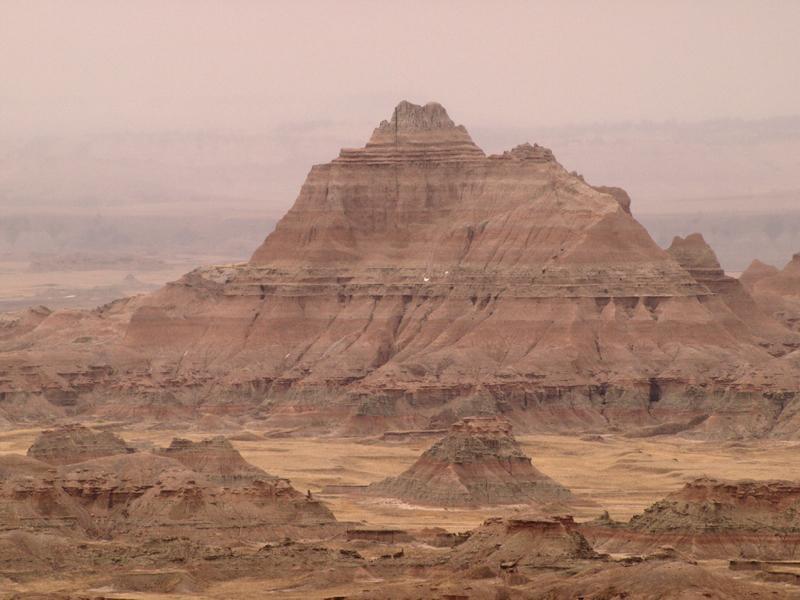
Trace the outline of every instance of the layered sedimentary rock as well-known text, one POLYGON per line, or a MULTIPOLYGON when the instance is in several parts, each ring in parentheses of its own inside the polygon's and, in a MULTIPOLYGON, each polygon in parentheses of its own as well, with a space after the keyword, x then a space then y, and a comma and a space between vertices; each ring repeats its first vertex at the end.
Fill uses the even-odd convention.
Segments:
POLYGON ((367 494, 396 498, 411 504, 451 507, 460 506, 479 506, 521 504, 563 505, 573 500, 572 493, 536 469, 511 434, 511 425, 505 418, 465 418, 453 425, 448 434, 430 448, 407 470, 401 474, 370 485, 367 494))
MULTIPOLYGON (((304 527, 322 527, 336 521, 324 505, 301 494, 286 480, 272 476, 244 461, 233 449, 211 440, 194 444, 203 451, 207 464, 186 459, 187 452, 173 452, 178 458, 168 458, 170 452, 119 454, 51 467, 32 458, 5 455, 0 458, 0 531, 55 532, 60 534, 107 538, 142 538, 177 535, 205 540, 278 538, 304 527), (218 473, 217 465, 236 465, 235 471, 218 473)), ((171 448, 184 445, 178 441, 171 448)))
POLYGON ((76 424, 70 424, 43 431, 37 438, 27 452, 28 456, 52 465, 64 465, 82 462, 87 460, 120 454, 128 454, 134 452, 121 438, 109 431, 98 431, 76 424))
POLYGON ((667 545, 681 553, 698 558, 726 558, 737 557, 764 560, 797 560, 800 555, 800 483, 788 481, 725 481, 703 478, 687 484, 680 490, 655 503, 641 514, 635 516, 626 524, 613 522, 606 517, 584 526, 582 531, 598 550, 610 552, 646 553, 667 545))
POLYGON ((120 417, 184 418, 197 413, 258 411, 275 426, 342 430, 351 433, 444 427, 469 414, 504 413, 520 428, 541 429, 644 425, 718 414, 707 422, 714 435, 764 434, 772 428, 799 391, 793 362, 774 358, 780 344, 759 337, 736 319, 726 301, 659 247, 631 215, 627 195, 616 188, 593 187, 564 169, 548 149, 528 144, 488 157, 437 103, 418 106, 403 101, 362 148, 343 150, 336 160, 312 168, 296 202, 248 263, 201 268, 149 296, 118 302, 89 313, 59 311, 0 341, 0 397, 6 417, 19 420, 81 411, 120 417))

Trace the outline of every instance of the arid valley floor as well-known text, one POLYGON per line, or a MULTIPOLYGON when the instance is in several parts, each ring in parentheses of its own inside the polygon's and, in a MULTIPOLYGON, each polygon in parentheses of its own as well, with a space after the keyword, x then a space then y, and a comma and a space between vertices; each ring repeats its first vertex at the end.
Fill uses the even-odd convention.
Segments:
MULTIPOLYGON (((624 435, 587 433, 583 438, 570 435, 518 435, 518 441, 540 470, 566 486, 587 503, 573 512, 576 521, 590 521, 606 510, 614 520, 624 521, 699 476, 723 479, 791 479, 797 476, 794 465, 800 442, 775 440, 720 442, 697 441, 669 435, 633 439, 624 435)), ((259 429, 259 423, 243 423, 238 429, 178 430, 141 428, 134 423, 90 423, 99 430, 113 430, 140 451, 167 445, 174 436, 199 440, 221 435, 249 439, 232 442, 247 461, 273 474, 290 479, 294 487, 326 503, 344 526, 352 530, 364 529, 418 531, 437 527, 455 534, 473 529, 489 518, 529 515, 530 506, 434 509, 384 499, 362 498, 323 492, 326 486, 367 484, 397 474, 409 467, 436 438, 399 442, 376 438, 352 439, 270 437, 271 432, 259 429)), ((84 573, 60 572, 58 566, 36 574, 0 572, 1 598, 107 598, 111 599, 280 598, 395 597, 382 594, 379 576, 364 571, 335 574, 330 565, 316 566, 300 556, 283 571, 254 571, 230 580, 201 585, 189 577, 175 576, 189 570, 180 562, 155 568, 131 570, 138 578, 111 577, 107 568, 87 569, 84 573), (315 578, 294 576, 319 567, 315 578), (122 580, 133 590, 118 589, 122 580)), ((800 597, 797 584, 787 580, 800 572, 797 563, 778 568, 785 575, 766 580, 760 570, 730 571, 729 559, 699 559, 681 555, 653 559, 666 565, 691 565, 735 585, 748 584, 741 597, 788 598, 800 597), (756 590, 764 595, 751 596, 756 590)), ((507 596, 498 595, 503 582, 483 575, 467 574, 467 583, 446 582, 431 586, 425 574, 412 571, 386 580, 408 594, 396 597, 488 598, 501 597, 573 597, 567 592, 541 595, 508 589, 507 596)), ((624 569, 599 590, 588 584, 586 598, 680 597, 684 598, 727 597, 727 592, 714 589, 714 579, 704 588, 691 580, 683 590, 676 582, 652 580, 652 595, 614 595, 616 589, 625 594, 624 569)), ((425 543, 417 540, 348 542, 341 530, 316 538, 315 543, 336 548, 355 548, 367 559, 403 551, 408 556, 425 543)), ((24 454, 41 430, 22 429, 0 432, 0 454, 24 454)), ((568 579, 573 575, 568 567, 542 567, 545 584, 553 585, 553 571, 568 579)), ((613 552, 607 561, 623 563, 630 554, 613 552)), ((252 549, 263 545, 250 540, 239 542, 252 549)))

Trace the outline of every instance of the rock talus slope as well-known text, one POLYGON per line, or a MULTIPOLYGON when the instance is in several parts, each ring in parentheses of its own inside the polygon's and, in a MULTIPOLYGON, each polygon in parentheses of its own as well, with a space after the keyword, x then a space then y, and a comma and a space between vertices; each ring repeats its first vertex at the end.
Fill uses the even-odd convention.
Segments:
POLYGON ((200 268, 151 295, 121 301, 88 313, 62 311, 11 319, 0 339, 0 394, 7 418, 32 418, 41 413, 91 412, 116 416, 150 415, 177 419, 198 412, 259 412, 276 426, 333 429, 354 433, 448 425, 463 416, 503 413, 522 430, 643 425, 713 414, 706 427, 714 436, 768 432, 798 394, 795 363, 782 359, 779 336, 754 334, 720 294, 657 245, 630 213, 629 197, 619 188, 593 187, 563 168, 548 149, 528 144, 488 157, 438 104, 400 103, 389 120, 380 123, 364 148, 344 149, 335 160, 312 168, 294 205, 247 263, 200 268))

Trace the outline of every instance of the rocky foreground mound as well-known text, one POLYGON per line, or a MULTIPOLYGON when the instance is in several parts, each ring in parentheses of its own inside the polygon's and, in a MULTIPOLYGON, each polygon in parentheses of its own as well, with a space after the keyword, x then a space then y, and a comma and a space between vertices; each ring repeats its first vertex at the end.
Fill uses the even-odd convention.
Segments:
POLYGON ((440 105, 401 102, 362 148, 344 149, 336 160, 312 167, 295 203, 247 263, 200 268, 150 295, 119 301, 92 311, 28 311, 3 319, 0 334, 0 409, 7 420, 21 420, 80 412, 123 418, 185 419, 201 414, 257 412, 276 428, 322 429, 361 433, 443 427, 466 415, 502 413, 527 430, 633 427, 688 420, 702 413, 718 417, 707 421, 720 427, 709 435, 765 434, 781 420, 789 422, 782 431, 796 430, 794 412, 785 408, 799 402, 798 366, 777 333, 752 324, 725 299, 730 282, 686 264, 658 246, 631 214, 630 198, 619 188, 595 187, 563 168, 548 149, 527 143, 488 157, 440 105))
POLYGON ((519 504, 562 505, 574 500, 570 491, 536 469, 512 435, 510 423, 505 419, 493 417, 486 418, 475 417, 464 419, 453 425, 447 435, 432 446, 404 473, 370 485, 366 492, 372 495, 395 498, 411 504, 448 507, 482 506, 519 504))
POLYGON ((43 431, 28 450, 27 455, 40 461, 53 465, 65 465, 77 463, 92 459, 115 455, 133 453, 134 449, 128 446, 120 437, 109 431, 97 431, 78 424, 70 424, 43 431))
POLYGON ((603 551, 637 553, 650 552, 660 547, 668 546, 685 555, 697 558, 745 558, 763 560, 797 560, 800 556, 800 483, 787 481, 724 481, 704 478, 693 481, 680 490, 655 503, 641 514, 635 516, 626 524, 613 522, 606 517, 585 526, 581 529, 597 548, 603 551))
POLYGON ((63 535, 96 538, 147 538, 178 535, 204 540, 279 538, 292 531, 333 523, 335 519, 326 507, 296 491, 287 480, 275 477, 245 462, 229 444, 212 439, 195 443, 176 440, 169 449, 153 452, 121 453, 52 467, 32 458, 13 455, 0 455, 0 530, 17 530, 31 532, 58 532, 63 535), (203 456, 202 461, 184 460, 193 449, 203 456), (171 459, 175 446, 182 448, 183 456, 171 459))

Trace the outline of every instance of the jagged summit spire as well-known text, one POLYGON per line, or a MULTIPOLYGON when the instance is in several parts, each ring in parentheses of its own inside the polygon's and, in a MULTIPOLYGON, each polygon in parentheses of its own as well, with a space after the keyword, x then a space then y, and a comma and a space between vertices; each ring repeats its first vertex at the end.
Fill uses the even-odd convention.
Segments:
POLYGON ((681 265, 691 271, 700 269, 707 270, 721 271, 722 268, 715 253, 711 247, 700 233, 692 233, 685 237, 677 236, 674 237, 670 246, 667 250, 672 256, 676 258, 681 265))
POLYGON ((337 162, 344 162, 377 165, 424 162, 461 162, 485 159, 485 154, 473 141, 465 128, 454 123, 443 106, 435 102, 419 105, 403 100, 394 109, 391 119, 382 121, 374 131, 370 139, 364 148, 342 150, 337 162))
POLYGON ((417 105, 403 99, 395 108, 390 121, 383 120, 379 125, 379 129, 386 130, 386 129, 403 131, 418 130, 445 129, 455 128, 456 126, 443 106, 436 102, 430 102, 424 105, 417 105))

